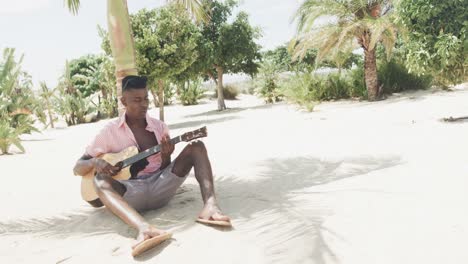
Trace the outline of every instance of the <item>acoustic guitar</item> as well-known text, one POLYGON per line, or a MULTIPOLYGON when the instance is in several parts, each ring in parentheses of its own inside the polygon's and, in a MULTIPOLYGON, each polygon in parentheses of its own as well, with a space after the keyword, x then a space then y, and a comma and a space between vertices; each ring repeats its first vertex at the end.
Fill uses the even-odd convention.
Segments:
MULTIPOLYGON (((145 158, 158 153, 161 149, 159 144, 139 153, 136 146, 129 147, 118 153, 110 153, 101 155, 98 157, 115 166, 117 166, 121 168, 120 172, 116 175, 112 177, 117 180, 127 180, 132 177, 130 169, 131 165, 145 158)), ((93 181, 95 174, 95 170, 93 169, 82 177, 81 186, 81 195, 84 200, 91 204, 99 203, 99 198, 95 190, 93 181)), ((206 126, 193 131, 185 133, 177 137, 171 139, 170 142, 174 145, 182 141, 187 142, 207 136, 207 131, 206 126)))

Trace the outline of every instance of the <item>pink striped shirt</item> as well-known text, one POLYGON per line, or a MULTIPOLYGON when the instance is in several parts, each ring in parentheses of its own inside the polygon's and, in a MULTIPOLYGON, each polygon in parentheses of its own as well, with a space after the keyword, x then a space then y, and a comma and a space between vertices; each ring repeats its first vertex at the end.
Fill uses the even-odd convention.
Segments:
MULTIPOLYGON (((98 134, 94 139, 86 148, 86 153, 92 157, 96 157, 102 154, 109 153, 117 153, 131 146, 135 146, 139 148, 136 140, 131 130, 128 126, 125 119, 125 113, 122 116, 108 123, 98 134)), ((146 130, 154 133, 158 142, 161 142, 162 136, 166 134, 169 135, 169 130, 166 124, 161 121, 151 117, 147 113, 146 117, 147 125, 146 130)), ((147 175, 153 173, 159 169, 162 163, 160 152, 147 158, 149 163, 144 170, 140 171, 137 176, 147 175)))

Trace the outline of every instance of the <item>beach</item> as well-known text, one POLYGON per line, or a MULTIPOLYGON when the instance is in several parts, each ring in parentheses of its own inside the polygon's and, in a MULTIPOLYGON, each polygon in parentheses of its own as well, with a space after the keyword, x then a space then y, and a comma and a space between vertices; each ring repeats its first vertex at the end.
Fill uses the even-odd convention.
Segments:
MULTIPOLYGON (((51 129, 22 137, 26 153, 0 156, 0 168, 4 186, 0 194, 2 212, 0 216, 0 263, 129 263, 136 262, 159 263, 379 263, 468 263, 468 223, 468 170, 466 153, 468 149, 468 122, 443 122, 441 118, 468 116, 468 84, 462 84, 448 92, 439 90, 415 91, 392 95, 384 101, 364 102, 346 100, 319 104, 311 113, 287 103, 267 104, 252 95, 241 95, 238 100, 226 101, 228 111, 216 112, 216 100, 206 100, 195 106, 172 105, 165 108, 165 118, 173 137, 207 125, 208 137, 202 139, 208 150, 215 178, 215 189, 222 211, 231 217, 234 230, 224 230, 197 224, 195 220, 203 205, 198 185, 192 173, 166 207, 142 214, 152 225, 173 232, 173 239, 136 259, 131 257, 131 246, 137 233, 104 208, 94 209, 80 198, 80 177, 73 175, 72 168, 93 137, 108 121, 51 129)), ((179 153, 187 143, 176 144, 175 155, 179 153)), ((159 117, 157 109, 150 109, 150 116, 159 117)))

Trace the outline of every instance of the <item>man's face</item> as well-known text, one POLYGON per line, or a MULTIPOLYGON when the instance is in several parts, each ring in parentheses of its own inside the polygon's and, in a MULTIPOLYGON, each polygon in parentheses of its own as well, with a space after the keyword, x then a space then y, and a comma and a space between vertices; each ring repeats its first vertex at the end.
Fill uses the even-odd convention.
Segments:
POLYGON ((128 117, 138 119, 142 119, 146 118, 146 115, 149 103, 147 87, 142 89, 130 89, 123 92, 123 95, 121 100, 123 105, 126 107, 126 113, 128 117))

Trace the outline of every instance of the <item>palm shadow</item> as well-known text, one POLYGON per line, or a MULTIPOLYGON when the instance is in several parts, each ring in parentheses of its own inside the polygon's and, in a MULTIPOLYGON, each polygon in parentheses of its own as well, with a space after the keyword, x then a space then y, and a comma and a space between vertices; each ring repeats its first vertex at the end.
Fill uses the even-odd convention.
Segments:
MULTIPOLYGON (((303 262, 305 258, 312 260, 316 263, 327 263, 327 259, 334 259, 335 255, 332 248, 327 243, 328 238, 341 240, 342 238, 324 225, 324 218, 331 213, 330 209, 322 206, 319 201, 313 201, 306 199, 299 201, 295 201, 296 193, 308 197, 312 196, 319 197, 314 187, 388 168, 399 165, 402 161, 398 157, 378 158, 369 157, 345 159, 334 162, 326 161, 309 157, 295 157, 284 159, 271 159, 263 161, 259 165, 262 169, 258 175, 244 176, 244 178, 234 177, 222 177, 216 180, 216 190, 223 212, 227 213, 233 220, 235 230, 249 234, 255 234, 255 239, 259 241, 268 257, 268 263, 288 263, 303 262), (310 245, 309 251, 303 252, 304 244, 310 245), (297 261, 289 259, 292 255, 297 256, 297 261), (290 253, 297 250, 295 254, 290 253)), ((172 220, 184 223, 177 227, 179 232, 194 225, 194 218, 202 207, 198 184, 184 184, 188 191, 174 198, 169 206, 160 210, 148 213, 148 217, 154 217, 162 213, 173 216, 172 220)))
MULTIPOLYGON (((222 208, 233 220, 234 231, 254 235, 259 244, 265 247, 265 251, 271 263, 295 262, 285 258, 292 255, 302 259, 310 259, 318 263, 327 263, 327 259, 335 259, 335 254, 327 242, 328 238, 341 239, 339 235, 324 226, 324 218, 331 213, 329 208, 324 208, 319 202, 309 198, 299 202, 294 198, 296 194, 318 197, 314 187, 388 168, 399 165, 402 161, 397 157, 380 158, 370 157, 352 158, 335 161, 326 161, 311 157, 294 157, 282 159, 270 159, 259 162, 260 173, 256 175, 233 175, 216 178, 216 192, 222 208), (310 244, 310 251, 302 251, 304 243, 310 244), (298 250, 294 255, 290 251, 298 250)), ((38 219, 17 220, 0 223, 0 236, 17 233, 48 237, 91 236, 118 232, 121 236, 132 238, 136 237, 136 232, 103 208, 95 209, 87 207, 61 216, 38 219)), ((176 232, 187 230, 197 224, 194 220, 202 206, 198 184, 188 183, 183 185, 176 195, 166 207, 144 213, 144 217, 153 225, 176 232)), ((154 256, 158 252, 152 251, 149 255, 154 256)), ((142 261, 149 259, 143 257, 142 261)))
POLYGON ((169 129, 173 130, 177 129, 188 128, 196 127, 202 125, 206 125, 211 124, 228 121, 236 119, 238 119, 238 117, 232 116, 228 116, 226 117, 218 118, 206 120, 189 121, 171 124, 168 125, 169 129))
POLYGON ((277 103, 275 104, 265 104, 249 107, 242 107, 226 108, 228 109, 222 111, 216 110, 212 110, 200 113, 187 115, 183 116, 186 118, 190 118, 208 116, 214 116, 237 113, 245 110, 264 109, 269 109, 277 105, 281 105, 283 103, 277 103))

